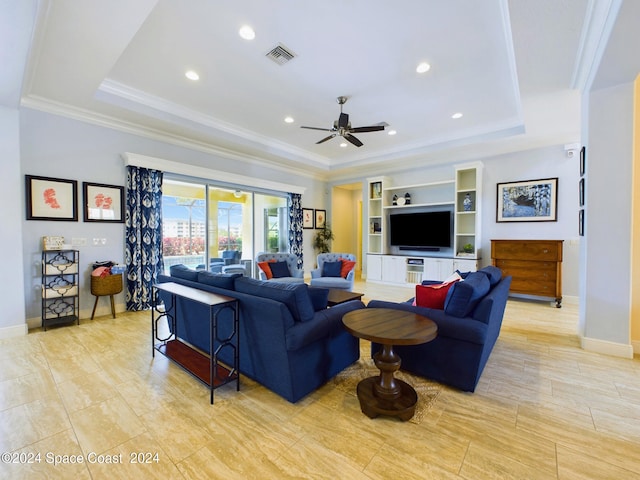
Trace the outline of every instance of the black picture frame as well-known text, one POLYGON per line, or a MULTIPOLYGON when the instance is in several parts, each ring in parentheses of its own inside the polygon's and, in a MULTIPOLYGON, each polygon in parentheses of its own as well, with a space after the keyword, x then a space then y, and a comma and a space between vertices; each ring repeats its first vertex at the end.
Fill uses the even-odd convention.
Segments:
POLYGON ((557 221, 558 177, 551 178, 501 183, 497 183, 496 222, 534 222, 557 221))
POLYGON ((583 177, 586 171, 586 147, 582 145, 581 151, 580 149, 579 164, 580 176, 583 177))
POLYGON ((579 181, 579 206, 581 207, 585 205, 585 180, 586 179, 582 178, 579 181))
POLYGON ((326 226, 326 210, 320 209, 316 209, 314 218, 315 224, 315 229, 324 229, 326 226))
POLYGON ((302 224, 302 228, 305 229, 313 229, 314 227, 314 210, 312 209, 303 208, 302 211, 303 220, 302 224))
POLYGON ((87 182, 83 182, 83 216, 84 222, 124 223, 125 219, 125 204, 124 187, 120 186, 87 182))
POLYGON ((26 220, 73 221, 78 221, 77 200, 77 181, 65 179, 30 175, 25 175, 26 211, 26 220))
POLYGON ((579 215, 578 230, 579 236, 584 236, 584 231, 585 213, 584 209, 580 209, 579 211, 579 215))

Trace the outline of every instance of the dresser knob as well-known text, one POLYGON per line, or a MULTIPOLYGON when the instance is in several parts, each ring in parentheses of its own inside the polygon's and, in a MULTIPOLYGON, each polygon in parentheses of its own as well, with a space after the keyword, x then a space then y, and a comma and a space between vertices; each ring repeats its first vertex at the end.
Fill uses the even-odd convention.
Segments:
POLYGON ((548 249, 543 249, 543 253, 546 253, 544 254, 548 253, 548 249))

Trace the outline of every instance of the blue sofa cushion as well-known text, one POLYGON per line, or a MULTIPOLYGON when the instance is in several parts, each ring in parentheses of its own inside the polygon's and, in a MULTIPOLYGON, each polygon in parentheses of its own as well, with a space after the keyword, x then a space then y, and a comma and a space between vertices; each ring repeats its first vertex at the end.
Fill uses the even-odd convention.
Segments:
POLYGON ((243 275, 239 274, 231 274, 213 273, 205 271, 199 271, 197 277, 197 282, 204 284, 229 290, 234 290, 235 279, 243 275))
POLYGON ((322 277, 341 277, 342 263, 343 262, 339 261, 334 262, 323 262, 322 277))
POLYGON ((309 295, 315 312, 326 309, 328 305, 328 299, 329 289, 325 288, 309 287, 308 289, 309 295))
POLYGON ((288 266, 286 262, 282 261, 283 262, 274 262, 269 264, 273 278, 282 278, 291 276, 288 266))
POLYGON ((306 322, 313 319, 315 312, 309 293, 307 284, 303 283, 284 283, 265 281, 261 281, 245 277, 235 278, 235 289, 236 291, 274 300, 284 303, 286 305, 295 321, 306 322))
POLYGON ((179 265, 174 265, 170 267, 170 276, 186 280, 194 281, 198 281, 198 275, 199 271, 193 270, 182 264, 177 264, 179 265))
POLYGON ((491 265, 482 268, 478 271, 486 274, 489 279, 491 288, 492 288, 498 283, 499 283, 502 278, 502 271, 496 266, 491 265))
POLYGON ((490 290, 490 283, 487 275, 480 272, 471 272, 463 281, 457 282, 450 288, 445 303, 444 313, 457 317, 465 317, 471 314, 478 303, 490 290))

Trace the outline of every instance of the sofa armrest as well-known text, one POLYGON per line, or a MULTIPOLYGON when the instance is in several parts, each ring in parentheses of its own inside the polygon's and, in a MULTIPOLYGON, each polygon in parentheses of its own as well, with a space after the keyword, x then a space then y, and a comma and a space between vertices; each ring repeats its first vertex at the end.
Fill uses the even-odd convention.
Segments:
POLYGON ((354 300, 316 312, 312 320, 305 322, 296 322, 296 324, 287 330, 286 335, 287 350, 294 351, 302 348, 314 342, 337 334, 345 330, 342 322, 342 318, 344 314, 350 311, 365 308, 365 304, 358 300, 354 300))
POLYGON ((321 270, 318 268, 310 270, 311 278, 320 278, 321 276, 321 270))

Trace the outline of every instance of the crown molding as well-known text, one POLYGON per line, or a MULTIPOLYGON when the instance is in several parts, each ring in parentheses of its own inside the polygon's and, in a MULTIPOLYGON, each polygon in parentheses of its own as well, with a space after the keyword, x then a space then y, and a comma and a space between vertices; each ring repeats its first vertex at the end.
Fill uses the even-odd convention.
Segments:
POLYGON ((589 91, 592 85, 622 4, 622 0, 589 0, 583 26, 570 87, 584 92, 589 91))

